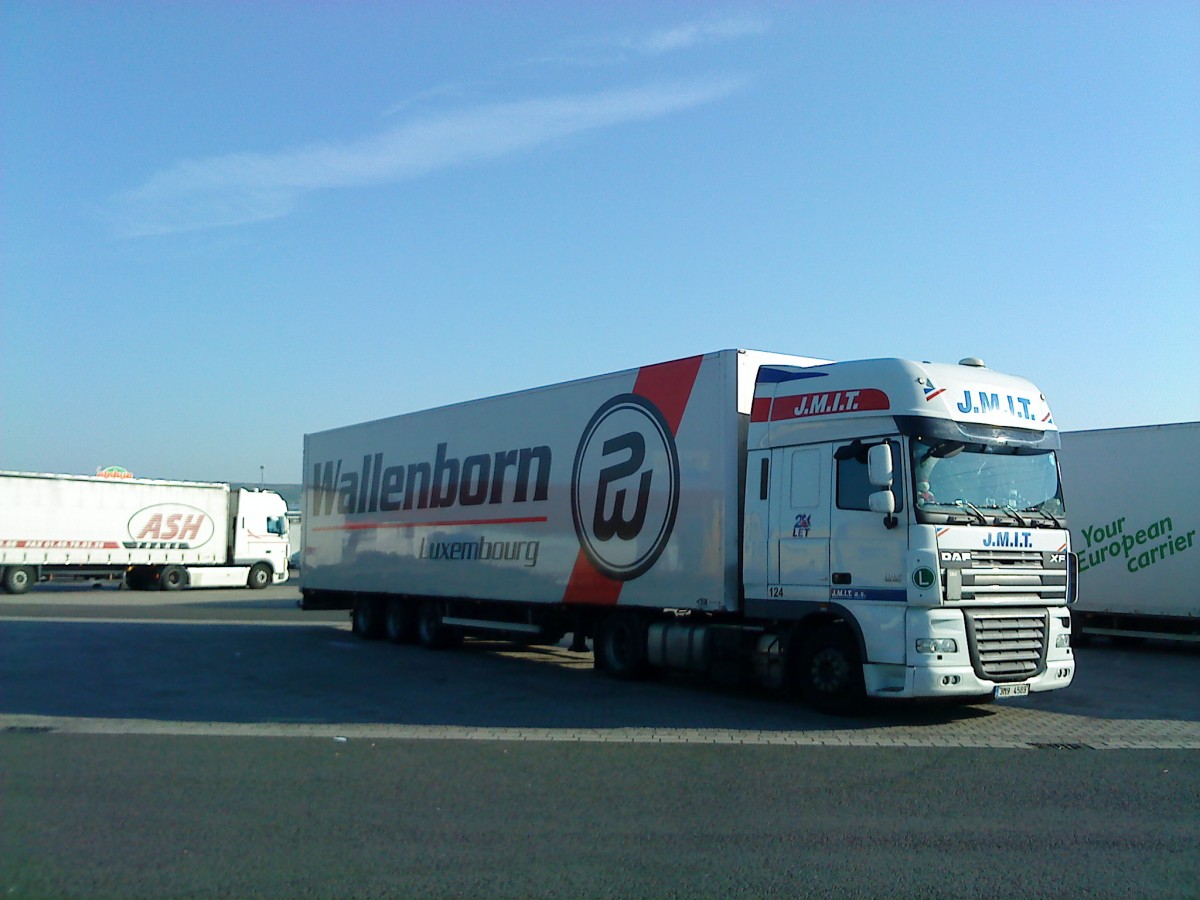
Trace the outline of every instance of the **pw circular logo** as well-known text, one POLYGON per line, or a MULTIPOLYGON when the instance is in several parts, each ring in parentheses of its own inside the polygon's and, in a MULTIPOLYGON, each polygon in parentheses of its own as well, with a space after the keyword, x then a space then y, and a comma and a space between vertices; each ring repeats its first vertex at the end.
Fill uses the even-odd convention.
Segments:
POLYGON ((575 455, 571 485, 571 505, 575 528, 583 551, 599 572, 622 582, 636 578, 651 568, 665 548, 674 527, 679 501, 679 458, 673 435, 657 406, 633 393, 615 396, 597 409, 583 433, 575 455))

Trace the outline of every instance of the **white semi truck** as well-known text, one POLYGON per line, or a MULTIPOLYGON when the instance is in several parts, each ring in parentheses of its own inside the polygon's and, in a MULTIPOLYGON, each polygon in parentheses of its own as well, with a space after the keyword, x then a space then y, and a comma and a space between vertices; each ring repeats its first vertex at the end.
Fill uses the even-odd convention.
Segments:
POLYGON ((357 634, 441 648, 472 634, 552 643, 573 632, 575 650, 594 640, 595 665, 621 678, 656 669, 704 670, 719 677, 754 677, 770 687, 795 688, 819 708, 853 707, 862 698, 1009 697, 1067 687, 1074 676, 1069 605, 1074 597, 1073 568, 1057 464, 1058 432, 1041 391, 1024 379, 993 372, 974 359, 953 366, 888 359, 843 362, 732 350, 306 435, 304 447, 304 549, 301 585, 304 608, 348 608, 357 634))
POLYGON ((1200 421, 1063 433, 1062 473, 1071 497, 1071 527, 1079 557, 1080 578, 1079 601, 1073 613, 1077 634, 1105 636, 1119 640, 1152 637, 1200 642, 1200 510, 1200 493, 1186 475, 1200 458, 1200 421))
POLYGON ((22 594, 38 581, 123 578, 130 588, 174 590, 186 587, 263 587, 288 580, 288 549, 286 504, 278 494, 263 490, 230 489, 227 484, 12 472, 0 472, 0 584, 8 594, 22 594))

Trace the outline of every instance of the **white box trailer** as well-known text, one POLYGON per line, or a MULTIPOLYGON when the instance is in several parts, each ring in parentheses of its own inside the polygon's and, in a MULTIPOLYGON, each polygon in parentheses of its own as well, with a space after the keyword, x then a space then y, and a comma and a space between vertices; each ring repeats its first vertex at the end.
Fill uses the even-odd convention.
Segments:
POLYGON ((1063 477, 1070 494, 1070 525, 1079 556, 1080 587, 1074 622, 1078 632, 1121 638, 1162 637, 1200 642, 1200 548, 1197 541, 1200 492, 1180 474, 1190 471, 1200 457, 1200 422, 1192 422, 1063 433, 1063 477))
POLYGON ((265 586, 286 581, 288 573, 286 505, 278 493, 262 490, 231 489, 227 484, 31 473, 0 472, 0 583, 7 593, 22 593, 39 581, 74 579, 123 578, 131 588, 173 590, 185 587, 265 586))
POLYGON ((834 363, 802 357, 731 350, 306 435, 304 447, 304 547, 301 583, 304 608, 349 608, 358 634, 443 647, 473 633, 552 642, 573 631, 577 650, 593 638, 597 667, 629 678, 654 667, 705 670, 721 675, 755 674, 768 686, 797 685, 814 704, 833 709, 863 697, 1010 696, 1065 687, 1075 672, 1069 642, 1070 556, 1056 465, 1057 431, 1041 393, 1027 381, 988 370, 975 360, 952 366, 879 359, 834 363), (929 479, 946 493, 938 502, 927 490, 929 479))

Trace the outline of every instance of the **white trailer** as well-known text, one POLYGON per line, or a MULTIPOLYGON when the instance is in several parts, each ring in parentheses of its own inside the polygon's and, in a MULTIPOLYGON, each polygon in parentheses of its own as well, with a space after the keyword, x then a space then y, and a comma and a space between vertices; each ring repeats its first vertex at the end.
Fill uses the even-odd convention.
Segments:
POLYGON ((1074 622, 1077 633, 1132 639, 1158 637, 1200 642, 1200 548, 1197 541, 1200 493, 1186 475, 1200 458, 1200 421, 1063 433, 1062 470, 1071 500, 1071 527, 1079 557, 1080 587, 1074 622))
POLYGON ((474 634, 553 642, 572 631, 576 650, 594 639, 596 667, 627 678, 654 668, 707 671, 720 677, 757 676, 766 686, 795 687, 820 708, 852 706, 862 697, 1006 697, 1066 687, 1074 676, 1068 605, 1074 586, 1056 459, 1058 433, 1042 394, 1028 381, 987 370, 976 359, 949 366, 893 359, 841 362, 732 350, 306 435, 304 449, 304 548, 301 583, 304 608, 349 608, 357 634, 440 647, 474 634))
POLYGON ((225 484, 11 472, 0 472, 0 585, 10 594, 22 593, 39 581, 74 579, 123 578, 130 588, 174 590, 186 587, 263 587, 288 580, 286 503, 272 491, 231 489, 225 484))

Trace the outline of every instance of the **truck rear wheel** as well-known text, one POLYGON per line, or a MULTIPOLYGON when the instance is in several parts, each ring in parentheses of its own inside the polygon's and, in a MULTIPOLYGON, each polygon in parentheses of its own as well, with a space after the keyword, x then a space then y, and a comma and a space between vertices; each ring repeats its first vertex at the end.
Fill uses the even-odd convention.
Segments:
POLYGON ((175 591, 183 589, 187 583, 187 572, 183 567, 175 565, 170 565, 163 568, 159 577, 159 586, 162 591, 175 591))
POLYGON ((368 595, 360 595, 355 600, 352 616, 352 630, 359 636, 366 639, 377 639, 383 636, 384 630, 384 612, 382 600, 368 595))
POLYGON ((800 685, 805 701, 820 711, 831 713, 851 713, 860 708, 865 700, 865 691, 861 658, 853 634, 842 624, 829 624, 820 627, 810 635, 801 649, 798 671, 800 685))
POLYGON ((266 587, 271 583, 272 577, 272 571, 269 565, 261 562, 253 565, 250 570, 248 577, 247 586, 252 589, 262 589, 266 587))
POLYGON ((613 677, 624 680, 632 680, 644 677, 648 673, 646 624, 642 616, 632 612, 620 611, 608 615, 603 621, 595 641, 595 668, 606 670, 613 677))
POLYGON ((385 621, 385 633, 388 640, 394 643, 407 644, 415 643, 418 639, 418 611, 415 605, 411 602, 399 599, 393 599, 388 603, 385 621))
POLYGON ((420 602, 416 619, 417 639, 421 646, 430 649, 445 649, 461 643, 462 635, 458 630, 443 623, 442 618, 441 604, 431 599, 420 602))
POLYGON ((10 594, 22 594, 27 592, 35 581, 36 577, 33 567, 23 566, 9 566, 4 569, 3 580, 3 589, 10 594))

